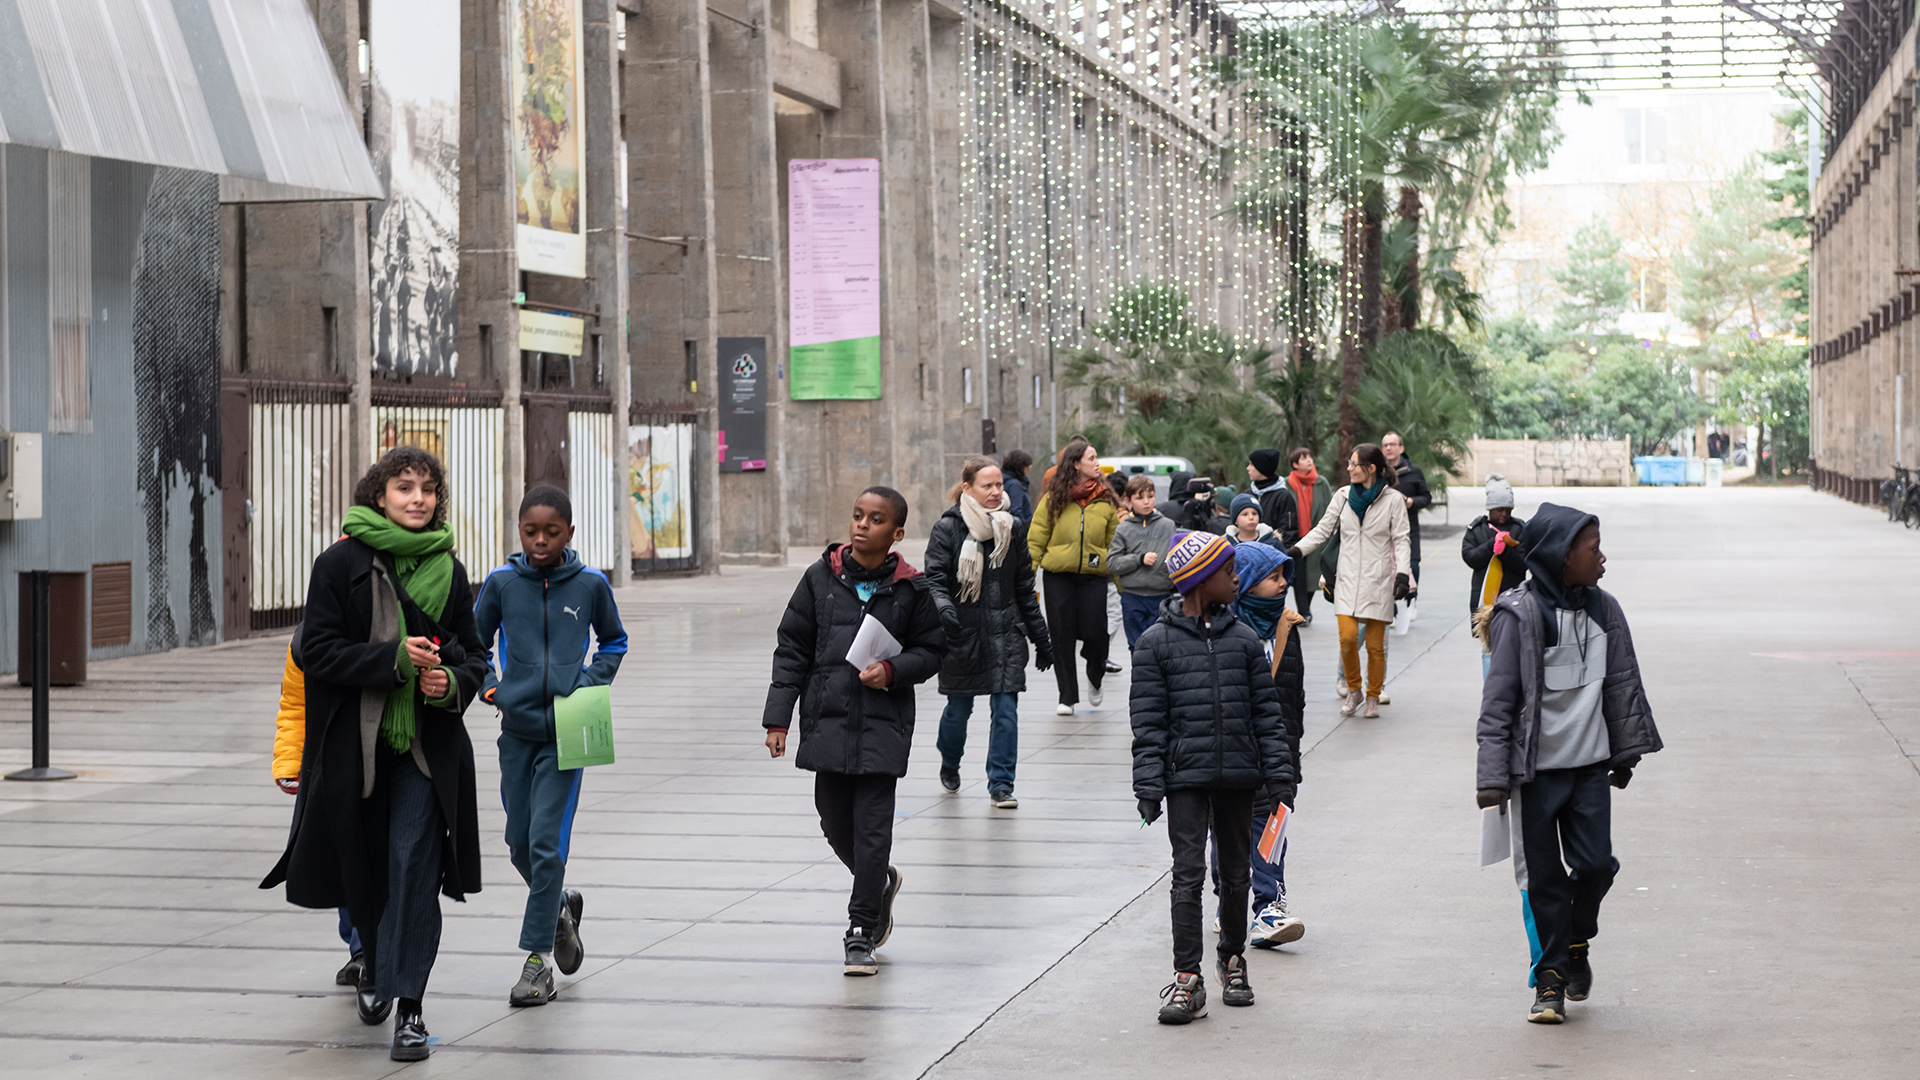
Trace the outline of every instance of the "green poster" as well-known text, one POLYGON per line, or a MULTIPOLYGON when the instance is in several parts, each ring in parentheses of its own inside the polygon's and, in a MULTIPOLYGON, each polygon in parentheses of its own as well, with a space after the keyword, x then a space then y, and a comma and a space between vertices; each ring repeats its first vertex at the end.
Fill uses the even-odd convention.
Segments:
POLYGON ((790 348, 790 395, 795 400, 845 399, 879 399, 882 395, 882 389, 879 336, 868 337, 806 345, 797 345, 790 348))

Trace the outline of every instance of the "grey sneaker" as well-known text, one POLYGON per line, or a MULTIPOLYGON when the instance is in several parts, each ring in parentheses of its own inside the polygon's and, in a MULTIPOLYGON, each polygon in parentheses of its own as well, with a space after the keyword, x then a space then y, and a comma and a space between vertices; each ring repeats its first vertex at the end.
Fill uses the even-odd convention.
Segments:
POLYGON ((1563 1022, 1567 1015, 1564 986, 1557 972, 1547 970, 1537 986, 1535 999, 1529 1011, 1528 1018, 1529 1022, 1547 1024, 1558 1024, 1563 1022))
POLYGON ((538 954, 531 954, 524 963, 521 977, 512 989, 509 996, 510 1005, 516 1007, 541 1006, 552 1000, 555 994, 554 978, 551 970, 541 960, 538 954))
POLYGON ((1339 710, 1341 716, 1352 716, 1360 707, 1362 700, 1362 695, 1357 691, 1348 691, 1339 710))
POLYGON ((1362 718, 1379 718, 1379 703, 1378 699, 1369 697, 1365 699, 1361 714, 1362 718))
POLYGON ((1173 983, 1162 989, 1160 996, 1165 1001, 1158 1013, 1158 1021, 1163 1024, 1184 1025, 1206 1015, 1206 993, 1202 977, 1196 973, 1178 973, 1173 983))
POLYGON ((583 896, 579 891, 566 888, 563 892, 563 902, 556 929, 554 952, 555 961, 562 974, 572 975, 579 969, 584 959, 584 948, 579 932, 579 924, 583 911, 583 896))
POLYGON ((1247 978, 1245 957, 1237 955, 1219 962, 1218 971, 1222 986, 1221 997, 1223 1004, 1233 1007, 1251 1006, 1254 1002, 1254 993, 1247 978))

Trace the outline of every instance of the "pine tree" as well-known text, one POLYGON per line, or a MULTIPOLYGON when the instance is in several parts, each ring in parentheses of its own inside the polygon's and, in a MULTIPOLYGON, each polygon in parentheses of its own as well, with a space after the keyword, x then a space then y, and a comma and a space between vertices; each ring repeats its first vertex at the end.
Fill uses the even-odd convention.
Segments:
POLYGON ((1557 324, 1563 330, 1592 334, 1611 323, 1626 310, 1631 291, 1629 265, 1621 255, 1622 243, 1604 220, 1597 217, 1577 230, 1567 248, 1566 267, 1552 275, 1567 297, 1557 308, 1557 324))

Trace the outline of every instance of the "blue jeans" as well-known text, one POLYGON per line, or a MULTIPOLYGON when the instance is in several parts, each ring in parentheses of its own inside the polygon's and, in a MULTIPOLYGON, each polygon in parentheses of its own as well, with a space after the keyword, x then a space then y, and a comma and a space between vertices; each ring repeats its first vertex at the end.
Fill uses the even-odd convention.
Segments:
POLYGON ((347 908, 343 907, 338 909, 339 927, 339 934, 342 940, 348 947, 351 954, 358 955, 362 951, 359 933, 353 924, 347 908))
POLYGON ((1120 597, 1122 609, 1123 625, 1129 650, 1133 649, 1139 637, 1158 620, 1161 605, 1167 597, 1163 595, 1147 595, 1132 593, 1121 593, 1120 597))
MULTIPOLYGON (((1258 845, 1272 811, 1268 809, 1263 811, 1256 806, 1251 832, 1249 854, 1251 877, 1252 908, 1256 914, 1264 905, 1273 901, 1285 891, 1284 878, 1284 863, 1288 841, 1283 838, 1276 859, 1270 863, 1259 853, 1258 845)), ((1211 875, 1216 897, 1219 893, 1219 853, 1217 838, 1213 841, 1210 859, 1211 875)))
MULTIPOLYGON (((986 769, 990 791, 1012 791, 1014 784, 1017 755, 1017 695, 1009 693, 988 694, 991 719, 986 769)), ((965 748, 968 722, 973 710, 974 696, 949 695, 941 717, 936 744, 945 768, 958 769, 965 748)))

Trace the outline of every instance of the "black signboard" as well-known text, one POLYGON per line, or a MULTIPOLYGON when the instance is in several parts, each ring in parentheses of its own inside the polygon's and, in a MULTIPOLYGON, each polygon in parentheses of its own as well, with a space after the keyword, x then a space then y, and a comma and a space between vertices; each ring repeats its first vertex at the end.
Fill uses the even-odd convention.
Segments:
POLYGON ((766 468, 767 345, 764 337, 722 337, 718 343, 719 431, 719 469, 724 472, 760 471, 766 468))

